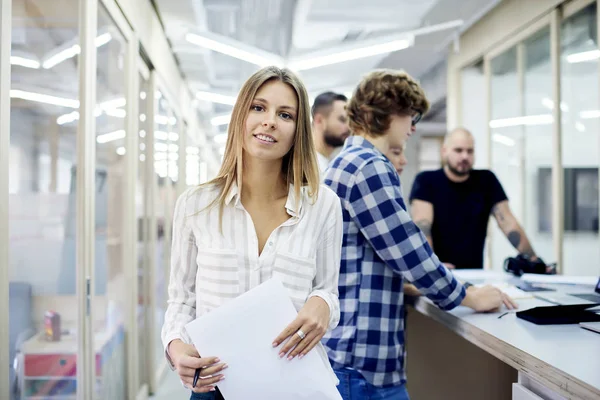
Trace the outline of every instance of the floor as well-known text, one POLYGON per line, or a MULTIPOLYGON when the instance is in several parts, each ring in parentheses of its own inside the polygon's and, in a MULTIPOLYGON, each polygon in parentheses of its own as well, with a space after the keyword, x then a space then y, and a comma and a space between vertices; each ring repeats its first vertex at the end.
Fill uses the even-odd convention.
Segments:
POLYGON ((185 400, 189 399, 190 395, 190 391, 188 389, 184 388, 178 376, 174 371, 168 370, 164 375, 162 382, 160 382, 158 390, 155 395, 150 397, 151 400, 185 400))

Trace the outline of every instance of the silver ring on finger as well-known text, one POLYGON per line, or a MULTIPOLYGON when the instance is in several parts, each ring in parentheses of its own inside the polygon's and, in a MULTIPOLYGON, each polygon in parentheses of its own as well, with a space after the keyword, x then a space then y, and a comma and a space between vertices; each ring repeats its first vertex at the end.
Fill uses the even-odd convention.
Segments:
POLYGON ((300 329, 298 329, 299 330, 295 333, 301 338, 302 341, 306 336, 305 333, 300 329))

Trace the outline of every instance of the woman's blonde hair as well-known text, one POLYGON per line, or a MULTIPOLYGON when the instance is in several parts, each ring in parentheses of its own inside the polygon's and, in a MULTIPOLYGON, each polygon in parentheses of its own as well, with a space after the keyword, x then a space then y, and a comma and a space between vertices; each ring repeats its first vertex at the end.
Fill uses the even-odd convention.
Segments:
POLYGON ((239 93, 232 112, 223 161, 218 175, 204 185, 216 185, 220 187, 220 192, 218 196, 209 207, 219 204, 219 214, 221 218, 226 198, 234 183, 238 186, 239 193, 241 193, 242 184, 243 146, 246 120, 255 97, 260 88, 267 82, 278 81, 285 83, 295 91, 298 102, 298 109, 296 117, 296 129, 292 146, 289 152, 283 157, 282 169, 287 185, 294 184, 296 202, 300 201, 302 188, 307 187, 309 196, 315 200, 318 193, 319 183, 319 173, 314 144, 311 130, 309 102, 307 92, 303 83, 292 71, 272 66, 261 68, 244 83, 239 93))

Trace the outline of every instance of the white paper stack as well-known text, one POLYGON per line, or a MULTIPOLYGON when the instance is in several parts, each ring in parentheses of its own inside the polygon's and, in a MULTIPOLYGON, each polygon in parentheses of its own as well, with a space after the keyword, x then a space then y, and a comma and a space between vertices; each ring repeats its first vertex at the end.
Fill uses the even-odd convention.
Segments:
POLYGON ((320 343, 300 361, 297 357, 291 361, 279 358, 278 354, 283 344, 276 348, 272 348, 273 341, 298 314, 282 282, 274 278, 243 294, 220 307, 186 325, 187 330, 194 344, 201 356, 216 356, 229 367, 222 372, 226 378, 217 385, 226 400, 269 399, 303 400, 338 400, 342 399, 335 385, 336 380, 323 347, 320 343))

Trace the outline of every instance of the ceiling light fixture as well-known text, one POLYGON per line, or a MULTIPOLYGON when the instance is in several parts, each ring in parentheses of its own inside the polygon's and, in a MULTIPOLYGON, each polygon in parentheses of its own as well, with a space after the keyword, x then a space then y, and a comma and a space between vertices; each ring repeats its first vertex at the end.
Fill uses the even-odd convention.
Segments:
MULTIPOLYGON (((42 65, 44 69, 49 69, 68 59, 80 54, 81 50, 80 46, 77 44, 75 44, 62 50, 51 56, 44 61, 42 65)), ((98 48, 108 43, 112 38, 110 33, 104 33, 95 38, 95 46, 98 48)))
POLYGON ((221 134, 218 134, 213 137, 213 139, 214 143, 219 144, 225 144, 227 140, 227 136, 229 136, 225 133, 221 134))
POLYGON ((307 56, 290 61, 289 68, 293 70, 300 71, 344 62, 372 56, 388 53, 405 49, 411 46, 414 42, 414 36, 407 36, 406 38, 398 39, 382 43, 369 45, 358 48, 348 49, 348 50, 331 53, 331 49, 322 51, 320 55, 316 54, 312 56, 307 56))
POLYGON ((199 100, 208 101, 214 103, 229 105, 235 105, 236 97, 234 96, 225 95, 214 93, 204 91, 200 91, 196 93, 196 98, 199 100))
POLYGON ((498 134, 493 134, 492 137, 493 141, 503 144, 507 146, 514 146, 515 144, 515 140, 511 138, 504 135, 498 134))
POLYGON ((213 117, 211 120, 211 124, 214 126, 218 126, 225 125, 229 124, 231 118, 231 114, 225 114, 227 115, 222 115, 213 117))
POLYGON ((39 69, 40 67, 40 62, 36 60, 24 58, 24 57, 15 56, 11 56, 10 61, 11 65, 15 65, 33 69, 39 69))
POLYGON ((54 96, 20 90, 14 89, 10 89, 10 97, 15 98, 32 101, 59 106, 71 108, 79 108, 79 101, 77 100, 68 99, 54 96))
POLYGON ((122 139, 126 137, 126 132, 123 130, 118 130, 116 131, 104 134, 98 135, 96 141, 100 144, 106 143, 117 140, 122 139))
POLYGON ((491 120, 489 123, 490 128, 494 129, 497 128, 509 127, 525 125, 547 125, 553 123, 553 116, 550 114, 543 114, 541 115, 535 115, 519 117, 508 118, 491 120))
POLYGON ((594 61, 600 58, 600 50, 590 50, 592 51, 588 51, 576 53, 571 54, 566 57, 568 63, 577 63, 590 61, 594 61))
POLYGON ((175 117, 169 117, 161 115, 156 115, 155 118, 155 123, 163 125, 167 125, 169 124, 174 125, 177 121, 175 117))
POLYGON ((262 50, 245 45, 229 39, 225 37, 221 37, 213 34, 205 33, 201 35, 193 33, 187 33, 185 37, 188 42, 196 45, 205 48, 233 57, 262 67, 272 65, 283 66, 283 59, 275 56, 262 50), (213 35, 214 38, 208 37, 213 35))
POLYGON ((587 110, 585 111, 581 111, 579 114, 580 118, 585 119, 591 119, 600 118, 600 110, 587 110))

